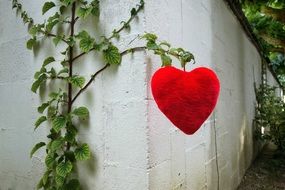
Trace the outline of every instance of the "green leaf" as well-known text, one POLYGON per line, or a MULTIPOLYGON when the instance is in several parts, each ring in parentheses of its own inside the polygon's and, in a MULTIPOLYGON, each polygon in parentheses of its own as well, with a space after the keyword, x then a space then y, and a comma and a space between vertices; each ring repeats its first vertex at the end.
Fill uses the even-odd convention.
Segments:
POLYGON ((53 78, 55 78, 57 75, 56 70, 52 67, 50 71, 47 73, 50 73, 50 77, 53 78))
POLYGON ((147 33, 141 37, 144 38, 148 41, 156 41, 157 40, 157 36, 155 34, 151 33, 147 33))
POLYGON ((39 113, 43 113, 45 110, 49 105, 49 103, 43 103, 42 105, 37 108, 37 109, 39 113))
POLYGON ((49 57, 45 59, 43 63, 43 67, 44 67, 49 64, 55 61, 54 57, 49 57))
POLYGON ((56 6, 54 2, 47 2, 43 5, 42 9, 42 13, 43 15, 52 8, 56 6))
POLYGON ((156 43, 155 41, 148 41, 146 45, 146 46, 148 50, 158 50, 160 48, 156 43))
POLYGON ((65 127, 67 122, 65 117, 63 116, 57 116, 57 117, 53 119, 52 124, 52 128, 57 132, 58 132, 63 128, 65 127))
POLYGON ((29 39, 26 44, 27 49, 32 50, 34 46, 35 46, 37 41, 36 42, 36 38, 31 38, 33 39, 29 39))
POLYGON ((42 178, 43 185, 46 185, 48 178, 51 172, 51 170, 47 170, 44 174, 42 178))
POLYGON ((38 143, 33 147, 33 148, 30 153, 30 159, 36 151, 42 147, 46 145, 46 143, 42 142, 38 143))
POLYGON ((92 11, 92 7, 80 7, 77 11, 77 15, 81 18, 85 19, 85 18, 89 16, 92 11))
POLYGON ((100 13, 100 4, 99 0, 93 0, 91 3, 92 9, 91 14, 94 16, 99 17, 100 13))
POLYGON ((69 81, 72 85, 82 88, 84 86, 85 82, 85 78, 81 76, 74 76, 70 78, 69 81))
POLYGON ((64 188, 64 190, 80 190, 80 184, 78 180, 77 179, 74 179, 70 180, 64 188))
POLYGON ((39 77, 42 73, 43 72, 37 71, 34 75, 34 79, 38 79, 39 77))
POLYGON ((35 36, 37 34, 38 30, 38 29, 37 25, 33 25, 29 30, 29 34, 33 36, 35 36))
MULTIPOLYGON (((49 93, 48 97, 49 95, 49 99, 50 98, 53 100, 57 100, 59 98, 60 92, 53 92, 49 93)), ((61 91, 61 90, 60 89, 60 91, 61 91)))
POLYGON ((46 81, 47 77, 45 74, 42 74, 32 85, 31 89, 35 94, 37 90, 40 86, 42 84, 46 81))
POLYGON ((47 120, 47 117, 45 116, 41 116, 40 119, 39 117, 35 123, 35 127, 34 130, 36 130, 41 124, 42 123, 47 120))
POLYGON ((172 59, 168 56, 164 54, 162 56, 161 54, 162 65, 165 66, 171 66, 172 62, 172 59))
POLYGON ((55 159, 53 153, 51 155, 50 153, 48 154, 47 155, 45 159, 45 163, 47 167, 48 168, 52 168, 54 163, 55 163, 55 159))
POLYGON ((43 187, 44 187, 42 178, 38 183, 36 189, 38 190, 42 188, 43 187))
POLYGON ((61 162, 56 168, 56 172, 59 176, 66 177, 72 170, 73 166, 71 162, 69 161, 65 162, 61 162))
POLYGON ((107 49, 103 51, 104 58, 107 63, 112 64, 118 65, 122 62, 121 61, 122 58, 118 48, 116 46, 110 45, 107 49))
POLYGON ((55 140, 51 142, 51 144, 50 148, 51 152, 55 152, 56 151, 63 146, 64 142, 64 140, 61 136, 60 138, 55 140))
POLYGON ((72 113, 82 119, 87 119, 89 116, 89 110, 85 107, 81 107, 74 109, 72 113))
POLYGON ((76 150, 74 152, 76 160, 88 160, 90 157, 90 152, 89 147, 86 143, 84 144, 80 147, 76 148, 76 150))
POLYGON ((59 19, 60 17, 59 13, 57 11, 53 16, 49 17, 47 21, 48 23, 59 19))
POLYGON ((64 139, 69 142, 72 143, 75 141, 75 138, 78 132, 78 131, 75 126, 72 125, 67 127, 67 131, 65 135, 64 139))
POLYGON ((66 41, 69 46, 72 47, 74 46, 76 42, 74 38, 75 37, 70 36, 72 37, 69 37, 66 41))
POLYGON ((59 23, 59 20, 54 20, 50 22, 48 22, 48 24, 46 26, 46 30, 47 32, 51 32, 55 25, 59 23))
POLYGON ((55 46, 59 45, 57 44, 64 38, 61 36, 57 36, 53 38, 53 42, 55 45, 55 46))
POLYGON ((55 179, 57 186, 61 187, 64 183, 65 178, 59 175, 57 175, 56 174, 55 179))
POLYGON ((56 113, 56 108, 54 106, 50 106, 48 107, 47 116, 49 118, 53 118, 56 113))
POLYGON ((42 67, 39 72, 38 70, 34 75, 34 79, 38 79, 39 78, 41 74, 46 73, 47 69, 46 71, 46 68, 42 67))
POLYGON ((182 55, 181 56, 181 60, 186 63, 187 63, 193 60, 195 63, 195 59, 193 54, 189 52, 184 51, 182 55))
POLYGON ((69 73, 69 69, 68 68, 64 68, 58 72, 58 75, 66 73, 69 73))
POLYGON ((94 38, 90 38, 92 37, 85 31, 81 31, 77 36, 77 38, 81 39, 80 40, 79 45, 80 49, 84 52, 89 52, 94 46, 95 40, 94 38))
POLYGON ((90 36, 87 31, 83 30, 77 34, 76 37, 76 38, 81 39, 87 38, 90 37, 90 36))

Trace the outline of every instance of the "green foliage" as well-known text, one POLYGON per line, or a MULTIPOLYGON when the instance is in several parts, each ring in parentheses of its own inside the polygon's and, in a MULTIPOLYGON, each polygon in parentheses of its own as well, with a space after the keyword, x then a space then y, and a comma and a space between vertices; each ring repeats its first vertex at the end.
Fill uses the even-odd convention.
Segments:
POLYGON ((35 124, 35 129, 37 129, 41 124, 42 123, 47 120, 47 117, 46 116, 42 116, 39 118, 38 119, 35 124))
POLYGON ((55 117, 52 122, 52 128, 56 131, 54 132, 59 132, 60 130, 66 126, 67 121, 65 117, 63 116, 57 116, 59 117, 55 117))
POLYGON ((37 43, 36 38, 32 38, 28 40, 26 46, 27 48, 31 50, 32 48, 33 50, 33 48, 36 44, 37 43))
POLYGON ((39 106, 37 110, 38 110, 38 112, 42 114, 45 110, 50 104, 48 103, 44 103, 40 106, 39 106))
POLYGON ((65 162, 61 162, 58 166, 57 164, 56 170, 56 173, 60 176, 65 177, 70 173, 73 167, 72 163, 69 161, 65 162))
POLYGON ((33 147, 33 148, 30 154, 30 157, 32 157, 35 152, 42 147, 46 145, 46 143, 42 142, 38 143, 33 147))
POLYGON ((283 59, 276 59, 276 57, 273 57, 272 54, 284 54, 285 44, 285 1, 281 0, 268 0, 270 1, 262 0, 243 0, 242 3, 243 10, 249 22, 252 27, 253 31, 257 37, 262 48, 263 55, 270 60, 273 65, 274 71, 277 75, 281 84, 285 84, 284 65, 283 59))
POLYGON ((285 103, 281 98, 276 95, 275 87, 272 87, 268 85, 261 85, 256 91, 256 98, 257 102, 256 111, 255 121, 256 125, 256 134, 255 132, 257 138, 263 140, 269 140, 273 142, 277 145, 280 150, 285 150, 285 103), (264 130, 264 133, 261 132, 264 130))
POLYGON ((82 119, 87 119, 89 116, 89 112, 87 108, 85 107, 80 107, 75 109, 74 109, 72 113, 82 119))
POLYGON ((99 8, 100 4, 99 0, 94 0, 89 4, 85 4, 77 9, 77 15, 81 18, 85 19, 86 18, 90 15, 92 15, 98 17, 100 14, 100 10, 99 8))
POLYGON ((74 153, 76 160, 88 160, 90 157, 90 152, 89 147, 86 143, 81 146, 75 149, 74 153))
MULTIPOLYGON (((41 11, 43 15, 50 13, 43 23, 35 24, 32 18, 22 9, 22 5, 16 0, 12 0, 12 8, 16 10, 21 16, 24 23, 28 25, 28 31, 31 36, 26 45, 28 49, 41 48, 41 44, 48 40, 52 41, 55 46, 63 42, 65 46, 60 52, 63 58, 61 59, 52 55, 43 60, 40 70, 34 74, 34 81, 32 85, 31 90, 35 93, 47 84, 54 85, 49 81, 60 80, 66 83, 67 88, 54 91, 49 93, 48 99, 36 109, 42 115, 35 121, 35 129, 47 121, 50 132, 47 136, 49 142, 41 142, 36 144, 32 150, 30 156, 32 156, 40 147, 45 147, 46 151, 45 163, 46 167, 46 171, 39 181, 36 189, 55 190, 77 190, 81 189, 80 182, 74 178, 76 170, 73 169, 78 161, 83 161, 88 160, 91 156, 89 145, 78 140, 78 128, 83 120, 89 119, 89 110, 85 107, 81 106, 73 108, 74 102, 89 86, 95 80, 96 76, 108 68, 109 65, 118 66, 121 64, 123 55, 137 51, 144 50, 150 50, 161 57, 163 67, 172 64, 172 57, 176 58, 181 62, 181 66, 185 68, 185 64, 194 60, 194 56, 189 52, 181 48, 172 48, 168 42, 159 42, 158 38, 155 34, 147 33, 141 38, 146 40, 146 46, 142 47, 134 47, 121 52, 114 42, 114 38, 119 40, 121 32, 130 30, 132 21, 137 17, 139 13, 144 7, 144 0, 138 0, 139 2, 135 7, 130 10, 130 16, 126 21, 122 21, 119 28, 113 30, 110 36, 103 34, 99 34, 100 38, 95 40, 83 27, 76 35, 74 31, 78 21, 84 22, 86 18, 99 17, 100 13, 100 0, 70 0, 48 1, 44 2, 41 11), (93 73, 87 83, 84 77, 78 74, 71 72, 76 60, 92 51, 95 51, 103 56, 105 64, 103 68, 93 73), (73 122, 76 120, 80 123, 76 127, 73 122), (71 31, 63 31, 62 28, 67 28, 71 31), (75 49, 81 51, 76 55, 75 49), (37 43, 39 39, 42 43, 37 43)), ((94 21, 99 22, 99 18, 94 21)))
POLYGON ((183 68, 185 68, 186 64, 192 61, 195 63, 195 60, 193 54, 189 53, 191 52, 186 51, 182 48, 172 48, 170 44, 166 42, 158 42, 157 40, 157 36, 154 34, 150 33, 147 33, 141 37, 147 41, 146 48, 146 49, 154 51, 154 52, 156 55, 160 55, 162 62, 162 66, 170 66, 172 62, 172 60, 171 56, 176 58, 180 61, 182 69, 183 68))
POLYGON ((69 80, 70 83, 75 86, 81 88, 84 86, 85 82, 85 78, 81 76, 72 76, 69 80))
POLYGON ((95 39, 94 38, 90 38, 92 37, 87 33, 89 32, 87 32, 83 30, 83 31, 80 32, 77 36, 77 37, 80 41, 79 40, 79 45, 80 49, 84 52, 89 52, 93 48, 95 43, 95 39))
POLYGON ((107 49, 103 51, 105 61, 110 64, 113 65, 119 65, 121 62, 122 58, 118 48, 113 45, 110 45, 107 49))
POLYGON ((43 5, 42 9, 42 13, 43 15, 52 8, 56 6, 54 2, 47 2, 43 5))
POLYGON ((40 86, 41 85, 47 80, 47 75, 45 74, 41 74, 43 75, 40 75, 36 81, 32 84, 31 90, 32 90, 35 94, 37 90, 40 86))

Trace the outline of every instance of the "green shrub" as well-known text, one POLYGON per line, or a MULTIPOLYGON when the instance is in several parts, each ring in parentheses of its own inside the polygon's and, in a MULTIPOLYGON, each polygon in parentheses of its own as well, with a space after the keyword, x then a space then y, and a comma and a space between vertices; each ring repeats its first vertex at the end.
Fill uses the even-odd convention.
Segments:
POLYGON ((276 87, 273 87, 266 84, 262 84, 256 91, 256 100, 257 100, 255 121, 256 127, 255 136, 260 140, 266 140, 271 141, 278 146, 278 150, 285 150, 285 104, 281 98, 276 95, 276 87))

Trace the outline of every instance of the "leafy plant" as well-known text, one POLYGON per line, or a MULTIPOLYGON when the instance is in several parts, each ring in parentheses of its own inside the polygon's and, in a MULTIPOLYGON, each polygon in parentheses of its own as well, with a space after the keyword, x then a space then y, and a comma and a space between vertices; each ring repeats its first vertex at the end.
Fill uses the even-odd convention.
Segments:
POLYGON ((60 89, 49 93, 49 99, 38 107, 39 117, 35 123, 35 130, 48 122, 51 122, 50 132, 48 135, 49 142, 40 142, 35 145, 31 152, 31 158, 35 152, 44 146, 46 150, 46 156, 45 160, 46 170, 43 175, 38 184, 36 189, 60 190, 64 189, 69 190, 75 190, 80 189, 80 183, 78 179, 74 177, 76 162, 90 159, 91 154, 89 146, 84 142, 79 142, 77 137, 79 124, 75 125, 73 121, 76 117, 80 120, 86 120, 89 116, 89 111, 85 106, 73 107, 74 103, 81 94, 88 88, 98 75, 112 65, 117 66, 121 64, 122 58, 125 54, 132 53, 139 51, 149 50, 160 56, 162 61, 162 66, 167 66, 172 64, 172 58, 176 58, 181 62, 181 66, 185 68, 186 63, 194 61, 194 56, 189 52, 181 48, 172 48, 170 44, 166 42, 160 42, 155 34, 147 33, 140 37, 146 41, 146 46, 140 47, 133 47, 121 52, 112 39, 119 39, 122 31, 126 29, 130 30, 130 25, 133 20, 144 7, 144 1, 140 0, 139 4, 130 10, 130 16, 128 20, 121 22, 121 26, 113 31, 109 36, 102 34, 100 39, 96 39, 85 30, 75 31, 75 26, 79 20, 83 22, 88 17, 100 17, 100 0, 87 1, 83 0, 60 0, 56 3, 50 0, 44 3, 41 11, 43 15, 53 9, 55 13, 46 19, 45 23, 35 24, 34 21, 22 7, 18 0, 12 0, 12 6, 21 16, 24 23, 28 24, 29 32, 31 37, 27 42, 27 49, 34 49, 38 46, 38 41, 43 36, 52 41, 56 47, 60 43, 65 44, 65 49, 60 53, 65 56, 63 60, 58 61, 52 54, 43 61, 41 69, 34 74, 34 79, 31 89, 35 94, 47 81, 54 80, 61 80, 67 82, 67 89, 60 89), (87 80, 82 76, 73 74, 73 62, 92 51, 103 54, 105 66, 100 69, 96 72, 87 80), (67 33, 54 32, 57 27, 63 27, 68 25, 71 30, 67 33), (75 55, 74 48, 79 47, 82 53, 75 55), (54 63, 61 67, 60 69, 54 69, 54 63), (66 16, 70 10, 71 16, 66 16))
POLYGON ((262 84, 256 91, 256 98, 257 102, 256 111, 255 121, 257 125, 255 133, 257 138, 261 140, 269 140, 273 142, 278 146, 279 150, 285 150, 285 104, 283 100, 279 97, 276 94, 275 88, 265 84, 262 84))
POLYGON ((284 56, 285 48, 285 4, 284 0, 241 0, 242 7, 246 17, 252 27, 253 31, 258 39, 259 43, 262 48, 262 52, 263 56, 269 59, 272 67, 282 85, 285 85, 285 80, 284 73, 285 64, 283 59, 278 59, 282 56, 284 56), (278 54, 279 58, 272 56, 278 54))

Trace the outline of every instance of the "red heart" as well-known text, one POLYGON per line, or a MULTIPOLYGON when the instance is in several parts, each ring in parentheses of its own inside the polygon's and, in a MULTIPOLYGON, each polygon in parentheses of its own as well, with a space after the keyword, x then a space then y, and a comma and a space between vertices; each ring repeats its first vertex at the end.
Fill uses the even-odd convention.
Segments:
POLYGON ((151 87, 153 96, 159 108, 174 125, 188 135, 193 134, 197 131, 212 112, 216 104, 219 95, 220 87, 219 81, 215 73, 210 69, 203 67, 197 68, 189 72, 182 71, 171 66, 167 66, 156 71, 151 80, 151 87))

